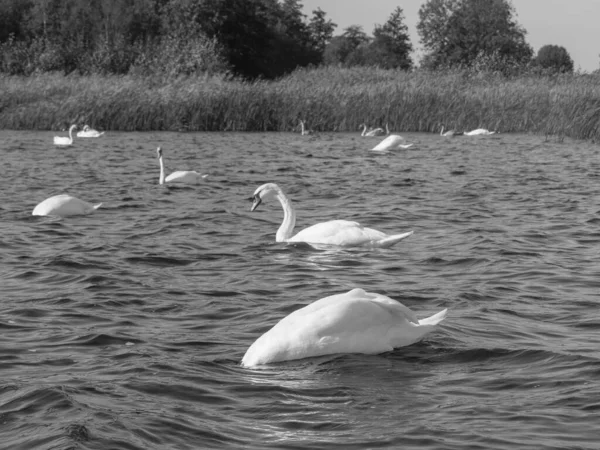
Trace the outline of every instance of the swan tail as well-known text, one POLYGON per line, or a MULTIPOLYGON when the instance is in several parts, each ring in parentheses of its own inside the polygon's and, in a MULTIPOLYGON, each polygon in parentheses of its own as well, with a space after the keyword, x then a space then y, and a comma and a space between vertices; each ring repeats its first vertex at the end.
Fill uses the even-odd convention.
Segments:
POLYGON ((406 233, 388 236, 378 242, 378 246, 384 248, 389 247, 406 238, 410 236, 415 232, 411 231, 406 233))
POLYGON ((93 205, 93 207, 92 211, 96 210, 101 207, 103 203, 98 203, 100 204, 93 205))
POLYGON ((435 326, 445 319, 448 310, 446 309, 445 309, 429 317, 419 320, 419 325, 421 326, 425 325, 426 326, 435 326))

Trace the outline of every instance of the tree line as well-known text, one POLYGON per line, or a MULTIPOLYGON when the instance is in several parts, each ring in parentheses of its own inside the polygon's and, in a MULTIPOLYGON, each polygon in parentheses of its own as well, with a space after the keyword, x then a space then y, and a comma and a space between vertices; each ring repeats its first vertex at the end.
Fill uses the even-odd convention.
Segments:
MULTIPOLYGON (((23 75, 41 72, 59 71, 64 73, 97 74, 181 75, 226 73, 249 79, 280 77, 300 67, 326 65, 345 66, 375 66, 388 69, 410 70, 416 67, 411 55, 413 49, 402 8, 397 6, 384 24, 374 26, 371 37, 360 26, 352 25, 334 37, 337 25, 329 20, 325 11, 317 8, 310 17, 303 14, 301 0, 0 0, 0 72, 23 75)), ((536 56, 526 40, 526 30, 517 23, 515 10, 509 0, 426 0, 420 8, 417 28, 425 53, 419 67, 431 70, 442 70, 455 67, 514 73, 534 67, 557 72, 573 72, 573 62, 564 47, 553 45, 543 46, 536 56)))

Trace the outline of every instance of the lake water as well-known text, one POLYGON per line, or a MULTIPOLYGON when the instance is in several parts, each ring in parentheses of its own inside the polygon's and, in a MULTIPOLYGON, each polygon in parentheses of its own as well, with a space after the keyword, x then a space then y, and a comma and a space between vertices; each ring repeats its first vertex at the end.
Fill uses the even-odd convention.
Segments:
POLYGON ((523 135, 443 138, 434 134, 404 134, 414 147, 383 155, 367 151, 380 139, 333 133, 310 136, 281 133, 109 133, 98 139, 78 139, 70 149, 52 146, 53 132, 0 131, 2 203, 0 207, 0 447, 8 449, 336 449, 396 448, 409 449, 596 449, 600 447, 600 162, 598 146, 580 141, 545 141, 544 137, 523 135), (448 318, 420 343, 377 356, 351 355, 282 363, 257 371, 238 364, 249 345, 286 314, 315 300, 356 287, 394 297, 423 317, 448 307, 448 318), (264 182, 277 182, 292 199, 297 210, 297 230, 327 219, 346 218, 388 232, 416 232, 390 249, 337 251, 274 243, 283 212, 277 202, 264 203, 251 214, 249 196, 264 182), (37 202, 63 192, 103 206, 93 215, 60 219, 30 215, 37 202), (167 171, 194 169, 211 175, 199 186, 179 188, 159 186, 156 146, 163 146, 167 171))

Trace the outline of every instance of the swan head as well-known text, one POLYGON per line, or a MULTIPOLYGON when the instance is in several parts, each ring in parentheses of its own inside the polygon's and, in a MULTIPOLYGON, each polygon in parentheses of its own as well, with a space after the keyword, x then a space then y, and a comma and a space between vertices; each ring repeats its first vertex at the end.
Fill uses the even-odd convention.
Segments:
POLYGON ((262 202, 263 200, 267 201, 276 197, 280 192, 281 194, 281 189, 274 183, 267 183, 258 187, 255 191, 252 198, 253 203, 251 207, 251 212, 255 210, 262 202))
POLYGON ((160 146, 158 147, 157 148, 157 157, 160 158, 163 156, 162 149, 160 146))
POLYGON ((90 129, 91 128, 87 125, 84 125, 83 130, 84 131, 89 131, 90 129))

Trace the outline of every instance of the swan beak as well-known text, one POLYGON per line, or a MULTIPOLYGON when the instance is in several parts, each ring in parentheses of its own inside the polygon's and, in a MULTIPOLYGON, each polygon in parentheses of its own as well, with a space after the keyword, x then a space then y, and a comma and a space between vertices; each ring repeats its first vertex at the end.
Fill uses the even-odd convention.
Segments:
POLYGON ((252 212, 259 206, 262 201, 259 195, 256 195, 252 198, 253 202, 251 209, 251 213, 252 212))

